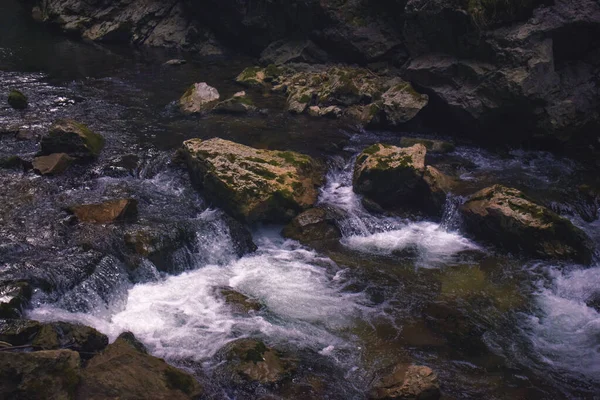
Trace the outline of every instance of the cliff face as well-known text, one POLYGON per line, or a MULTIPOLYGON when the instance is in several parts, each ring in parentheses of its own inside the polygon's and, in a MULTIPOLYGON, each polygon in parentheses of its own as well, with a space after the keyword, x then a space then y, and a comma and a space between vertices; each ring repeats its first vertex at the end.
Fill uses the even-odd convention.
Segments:
POLYGON ((127 42, 138 45, 172 47, 211 55, 222 54, 225 48, 241 50, 260 57, 263 63, 307 62, 312 63, 340 62, 376 66, 387 65, 398 69, 398 74, 429 95, 433 120, 440 118, 443 125, 501 140, 520 139, 538 136, 564 141, 576 138, 595 143, 599 126, 600 94, 600 4, 594 0, 388 0, 374 2, 359 0, 100 0, 83 2, 75 0, 42 0, 35 3, 34 16, 65 31, 93 40, 127 42))

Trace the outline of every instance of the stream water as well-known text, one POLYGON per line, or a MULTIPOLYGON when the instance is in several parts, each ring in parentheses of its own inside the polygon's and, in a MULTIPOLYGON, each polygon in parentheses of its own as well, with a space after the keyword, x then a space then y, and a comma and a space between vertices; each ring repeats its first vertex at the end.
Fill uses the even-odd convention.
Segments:
MULTIPOLYGON (((597 184, 595 174, 577 162, 538 151, 512 150, 494 151, 465 144, 449 155, 431 155, 429 162, 465 181, 464 192, 449 196, 442 220, 379 215, 365 209, 351 187, 352 161, 363 148, 375 142, 397 143, 403 133, 350 131, 332 121, 293 116, 283 112, 283 99, 260 92, 250 94, 259 106, 270 109, 267 115, 248 117, 214 116, 186 118, 178 114, 172 105, 191 82, 206 81, 227 97, 239 90, 232 78, 253 60, 194 60, 181 67, 163 66, 164 61, 181 54, 95 45, 53 35, 30 22, 15 0, 0 4, 0 94, 17 87, 30 97, 30 108, 20 112, 0 104, 0 127, 16 126, 40 136, 57 117, 70 117, 86 123, 107 138, 107 145, 94 165, 71 168, 64 176, 49 178, 12 170, 0 170, 0 280, 28 279, 38 286, 28 318, 73 321, 93 326, 113 339, 125 330, 133 332, 154 354, 195 373, 208 389, 207 398, 257 398, 269 392, 283 398, 305 398, 292 388, 236 387, 220 375, 218 350, 237 337, 256 337, 300 359, 299 382, 319 378, 324 388, 318 398, 363 399, 376 370, 402 361, 431 366, 440 376, 444 398, 501 399, 600 399, 600 262, 587 266, 541 262, 495 251, 489 244, 475 242, 463 234, 457 209, 467 193, 496 182, 520 188, 574 222, 600 245, 599 205, 577 190, 582 184, 597 184), (170 161, 175 151, 186 138, 218 136, 256 147, 301 151, 316 157, 330 165, 319 203, 338 210, 343 239, 311 249, 281 237, 279 226, 251 226, 257 252, 239 256, 229 221, 215 204, 208 204, 191 185, 186 172, 170 161), (135 228, 191 231, 194 239, 180 247, 168 268, 159 268, 147 259, 131 274, 123 258, 123 226, 72 226, 64 209, 68 205, 126 196, 138 199, 140 212, 135 228), (215 290, 226 285, 264 303, 264 310, 250 314, 235 314, 215 290)), ((30 160, 38 150, 38 140, 18 140, 12 135, 0 135, 0 158, 16 154, 30 160)))

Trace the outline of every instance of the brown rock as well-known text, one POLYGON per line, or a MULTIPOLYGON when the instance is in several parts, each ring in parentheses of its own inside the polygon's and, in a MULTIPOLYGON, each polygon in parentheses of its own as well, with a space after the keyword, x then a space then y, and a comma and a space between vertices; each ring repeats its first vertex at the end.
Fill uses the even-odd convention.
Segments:
POLYGON ((435 400, 440 398, 440 390, 437 376, 431 368, 424 366, 409 366, 401 364, 394 367, 392 371, 379 380, 373 387, 369 397, 372 399, 398 399, 409 400, 413 399, 424 400, 435 400))
POLYGON ((245 295, 228 287, 218 289, 221 295, 225 300, 225 301, 235 312, 242 313, 248 313, 252 311, 261 311, 262 305, 259 301, 252 299, 245 295))
POLYGON ((309 244, 316 241, 329 240, 335 240, 341 238, 341 233, 333 218, 329 216, 327 210, 320 208, 313 208, 302 213, 293 219, 283 230, 283 236, 292 239, 300 241, 302 243, 309 244))
POLYGON ((33 160, 33 169, 38 173, 42 175, 57 175, 63 173, 70 166, 74 159, 64 153, 55 153, 50 155, 37 157, 33 160))
POLYGON ((103 224, 126 220, 134 219, 137 214, 137 201, 133 199, 118 199, 97 204, 93 204, 74 206, 69 209, 77 218, 81 222, 96 223, 103 224))

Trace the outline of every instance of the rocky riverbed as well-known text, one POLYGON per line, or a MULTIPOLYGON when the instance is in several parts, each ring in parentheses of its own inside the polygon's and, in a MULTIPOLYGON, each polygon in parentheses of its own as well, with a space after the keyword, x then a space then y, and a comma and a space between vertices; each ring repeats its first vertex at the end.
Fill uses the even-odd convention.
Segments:
POLYGON ((198 1, 85 3, 76 1, 10 1, 0 4, 0 214, 0 398, 347 399, 567 399, 596 398, 600 384, 600 261, 600 184, 596 157, 598 113, 598 4, 588 0, 521 3, 504 8, 477 1, 386 1, 378 6, 359 1, 224 2, 198 1))

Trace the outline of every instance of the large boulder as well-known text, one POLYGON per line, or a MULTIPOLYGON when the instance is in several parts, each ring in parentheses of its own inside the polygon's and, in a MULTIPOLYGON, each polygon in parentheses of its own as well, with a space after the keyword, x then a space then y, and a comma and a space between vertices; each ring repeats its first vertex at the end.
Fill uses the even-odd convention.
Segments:
POLYGON ((64 400, 73 399, 80 377, 80 358, 77 352, 69 350, 56 350, 52 351, 43 351, 28 353, 8 352, 4 351, 0 353, 0 398, 17 400, 40 399, 49 399, 64 400))
POLYGON ((320 165, 308 156, 288 151, 261 150, 218 138, 208 140, 192 139, 185 142, 182 151, 193 181, 202 188, 207 196, 234 216, 248 222, 263 221, 287 221, 316 202, 318 195, 318 188, 322 180, 322 170, 320 165))
POLYGON ((112 223, 120 221, 134 220, 137 216, 137 200, 133 199, 118 199, 114 200, 108 201, 102 203, 94 204, 77 205, 69 208, 69 211, 73 213, 80 222, 103 224, 112 223))
POLYGON ((33 167, 34 171, 42 175, 58 175, 66 171, 71 164, 74 159, 65 153, 56 153, 45 156, 41 156, 34 158, 33 163, 33 167))
POLYGON ((565 260, 573 260, 584 263, 590 263, 593 254, 591 241, 582 230, 576 227, 568 220, 562 217, 545 207, 535 203, 518 190, 500 185, 495 185, 477 192, 468 199, 461 208, 461 213, 463 217, 466 229, 475 236, 513 250, 522 251, 541 258, 551 258, 565 260))
POLYGON ((131 333, 124 333, 101 353, 90 360, 82 372, 81 382, 77 390, 77 398, 92 400, 109 399, 130 400, 139 399, 186 400, 196 398, 202 394, 202 388, 193 376, 167 364, 164 360, 153 357, 147 354, 143 345, 137 341, 131 333))
POLYGON ((284 237, 296 240, 304 244, 310 245, 311 243, 330 240, 336 240, 341 238, 341 232, 333 215, 325 209, 316 207, 306 211, 297 216, 284 228, 282 233, 284 237))
POLYGON ((418 143, 412 147, 404 148, 383 144, 375 144, 364 150, 357 158, 354 170, 353 181, 353 187, 355 192, 363 195, 385 208, 413 207, 422 201, 423 193, 426 147, 418 143))
POLYGON ((189 87, 179 101, 179 106, 183 113, 189 114, 198 113, 212 109, 216 104, 220 97, 219 92, 215 88, 210 86, 204 82, 196 83, 189 87))
POLYGON ((27 108, 28 106, 28 98, 21 92, 17 90, 12 90, 9 92, 8 99, 8 103, 12 108, 21 110, 27 108))
POLYGON ((41 143, 41 155, 45 156, 57 153, 65 153, 71 157, 81 160, 96 158, 104 146, 104 137, 92 131, 85 125, 73 120, 63 119, 55 122, 49 129, 49 134, 43 137, 41 143))
POLYGON ((399 364, 395 366, 376 381, 373 386, 369 395, 369 399, 391 399, 414 400, 437 400, 441 396, 439 383, 437 375, 430 367, 423 366, 399 364))
POLYGON ((218 357, 227 361, 225 368, 231 373, 234 381, 242 382, 247 381, 257 382, 265 384, 278 382, 289 376, 296 369, 296 364, 291 360, 283 358, 277 350, 267 347, 263 342, 253 339, 241 339, 228 343, 224 348, 219 351, 218 357))

